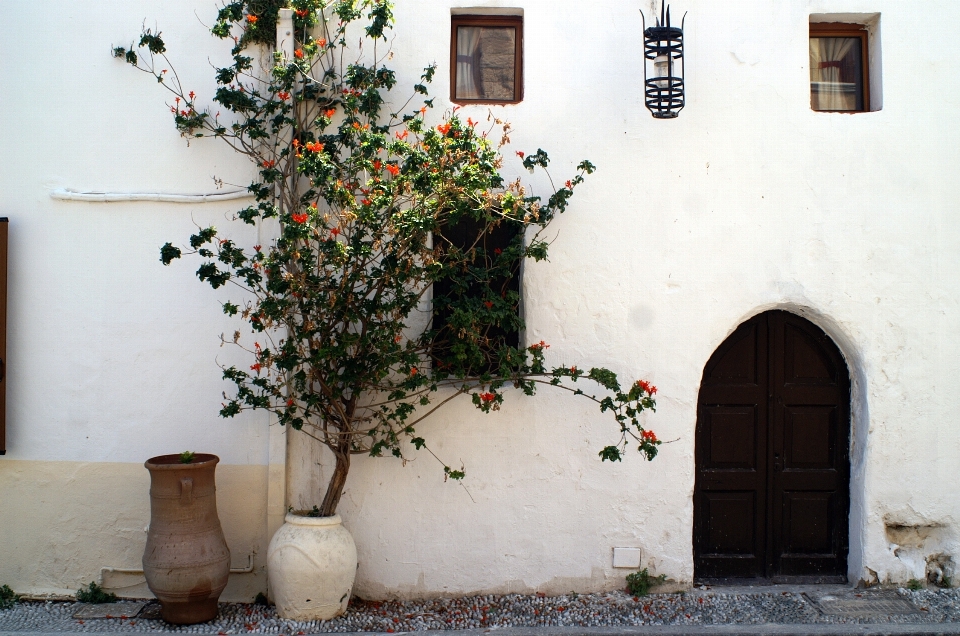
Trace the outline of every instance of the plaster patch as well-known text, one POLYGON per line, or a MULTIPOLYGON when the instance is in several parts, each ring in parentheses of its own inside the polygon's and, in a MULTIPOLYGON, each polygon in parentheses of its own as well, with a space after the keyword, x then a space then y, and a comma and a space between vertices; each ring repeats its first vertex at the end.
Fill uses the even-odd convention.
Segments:
POLYGON ((885 520, 885 535, 889 543, 889 548, 901 565, 901 572, 892 572, 887 576, 895 581, 903 577, 927 581, 939 586, 955 577, 955 561, 952 555, 958 548, 956 533, 951 525, 946 523, 924 521, 911 523, 906 518, 898 516, 888 516, 885 520))

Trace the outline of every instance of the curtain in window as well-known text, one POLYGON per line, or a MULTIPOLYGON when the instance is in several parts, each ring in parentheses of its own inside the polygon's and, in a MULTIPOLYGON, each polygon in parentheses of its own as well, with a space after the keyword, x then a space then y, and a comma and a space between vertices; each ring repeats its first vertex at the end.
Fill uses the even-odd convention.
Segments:
POLYGON ((464 99, 482 99, 481 91, 477 81, 479 74, 479 62, 481 27, 472 27, 462 26, 458 28, 457 41, 457 76, 456 97, 464 99))
POLYGON ((810 72, 813 106, 814 110, 839 111, 859 109, 859 94, 862 90, 862 80, 860 76, 860 38, 824 37, 810 38, 810 72), (851 69, 853 77, 843 77, 842 68, 851 69))

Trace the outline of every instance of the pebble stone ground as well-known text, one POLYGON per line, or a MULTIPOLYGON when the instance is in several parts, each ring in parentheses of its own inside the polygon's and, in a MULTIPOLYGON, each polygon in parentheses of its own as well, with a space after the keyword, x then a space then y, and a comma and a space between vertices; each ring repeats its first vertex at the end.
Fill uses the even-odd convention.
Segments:
MULTIPOLYGON (((657 594, 638 598, 623 592, 554 596, 532 595, 477 596, 451 599, 377 602, 354 600, 345 615, 329 621, 296 622, 278 618, 273 607, 245 604, 223 603, 217 621, 191 626, 172 626, 158 619, 130 617, 79 620, 72 617, 84 605, 74 602, 24 601, 0 612, 0 632, 102 632, 187 633, 227 635, 250 634, 274 634, 289 636, 329 632, 372 632, 387 633, 432 630, 520 627, 599 627, 652 625, 685 626, 782 624, 786 625, 870 624, 960 624, 960 589, 898 590, 894 593, 916 605, 918 613, 861 617, 824 615, 808 595, 800 591, 724 592, 719 588, 699 588, 683 594, 657 594)), ((867 596, 875 592, 866 590, 862 593, 867 596)))

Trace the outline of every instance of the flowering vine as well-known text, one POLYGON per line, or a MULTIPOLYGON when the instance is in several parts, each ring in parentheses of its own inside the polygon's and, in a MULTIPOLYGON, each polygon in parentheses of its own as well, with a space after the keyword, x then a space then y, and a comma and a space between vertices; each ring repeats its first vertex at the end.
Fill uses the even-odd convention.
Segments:
MULTIPOLYGON (((516 280, 523 259, 545 260, 549 249, 543 233, 555 217, 566 210, 574 191, 595 168, 588 160, 545 200, 501 175, 510 125, 491 116, 486 125, 450 112, 430 125, 428 88, 436 67, 427 67, 413 92, 424 97, 421 107, 387 101, 397 79, 387 67, 386 31, 392 23, 392 4, 384 0, 251 0, 226 3, 211 32, 232 44, 232 63, 216 70, 215 114, 180 83, 160 34, 144 30, 137 46, 114 48, 114 55, 153 77, 174 96, 174 125, 186 137, 216 136, 250 158, 258 176, 248 187, 256 202, 235 214, 238 221, 253 225, 272 218, 280 223, 275 239, 248 250, 212 226, 198 229, 185 252, 199 257, 198 277, 216 290, 228 284, 243 290, 247 301, 222 303, 224 312, 243 320, 258 340, 248 349, 238 330, 231 343, 250 352, 252 364, 222 369, 235 390, 226 396, 220 415, 230 418, 247 409, 268 409, 284 424, 309 435, 331 449, 337 463, 320 508, 322 515, 334 515, 353 454, 404 456, 408 443, 421 450, 427 444, 418 431, 420 422, 451 400, 466 394, 483 413, 498 410, 511 389, 530 396, 543 384, 591 399, 618 424, 620 441, 599 451, 603 460, 619 461, 629 443, 652 460, 661 441, 640 422, 643 411, 655 409, 656 387, 642 380, 622 388, 615 373, 602 367, 546 366, 546 342, 521 346, 516 335, 523 331, 516 280), (290 60, 277 51, 269 73, 256 73, 250 47, 272 46, 280 8, 292 8, 296 43, 290 60), (348 43, 348 28, 361 20, 367 43, 357 52, 348 43), (429 300, 435 320, 416 330, 409 319, 429 300), (600 389, 598 396, 580 389, 583 380, 600 389), (495 246, 487 244, 493 235, 507 238, 495 246)), ((522 166, 531 171, 548 167, 546 151, 515 152, 522 166)), ((164 265, 186 253, 169 242, 160 249, 164 265)), ((444 465, 445 476, 459 480, 465 473, 444 465)))

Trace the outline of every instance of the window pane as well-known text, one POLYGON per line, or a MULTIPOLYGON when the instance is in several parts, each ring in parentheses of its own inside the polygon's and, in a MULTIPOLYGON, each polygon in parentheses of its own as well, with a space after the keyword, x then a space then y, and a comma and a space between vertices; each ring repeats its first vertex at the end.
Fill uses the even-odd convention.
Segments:
POLYGON ((811 105, 813 110, 830 111, 863 111, 863 88, 861 38, 851 37, 810 37, 810 48, 811 105))
POLYGON ((509 27, 460 26, 457 30, 457 41, 456 98, 511 101, 515 101, 516 28, 509 27))

